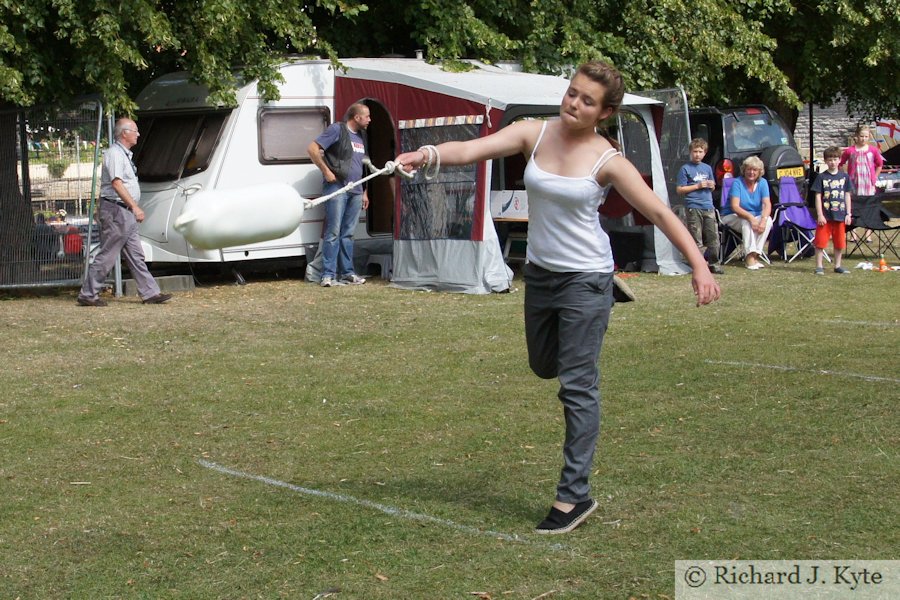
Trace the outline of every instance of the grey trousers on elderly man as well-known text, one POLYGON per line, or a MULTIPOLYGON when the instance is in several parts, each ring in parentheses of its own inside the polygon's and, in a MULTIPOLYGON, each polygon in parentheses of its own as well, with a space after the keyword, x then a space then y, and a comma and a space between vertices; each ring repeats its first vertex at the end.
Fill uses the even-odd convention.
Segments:
POLYGON ((138 296, 143 300, 154 297, 160 293, 160 288, 147 268, 138 232, 138 223, 133 213, 127 208, 106 200, 99 200, 99 209, 101 228, 101 248, 89 269, 79 295, 85 298, 95 299, 103 289, 107 276, 114 266, 117 256, 121 254, 136 283, 138 296))
POLYGON ((558 377, 560 385, 558 397, 563 405, 566 427, 561 478, 557 487, 557 500, 575 505, 590 498, 589 476, 600 428, 599 355, 614 301, 612 273, 555 273, 529 263, 524 267, 525 293, 525 326, 530 368, 543 379, 558 377))

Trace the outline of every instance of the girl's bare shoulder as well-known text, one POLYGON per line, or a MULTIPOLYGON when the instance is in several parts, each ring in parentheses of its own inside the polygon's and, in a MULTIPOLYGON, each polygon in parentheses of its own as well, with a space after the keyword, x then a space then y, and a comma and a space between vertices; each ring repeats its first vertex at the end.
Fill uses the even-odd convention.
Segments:
POLYGON ((506 128, 512 131, 524 138, 533 142, 539 134, 544 122, 543 120, 533 119, 526 119, 515 122, 506 128))
MULTIPOLYGON (((537 141, 544 124, 544 120, 532 119, 528 119, 515 122, 504 129, 508 134, 516 139, 521 152, 526 155, 530 155, 537 141)), ((548 128, 552 125, 548 123, 548 128)))

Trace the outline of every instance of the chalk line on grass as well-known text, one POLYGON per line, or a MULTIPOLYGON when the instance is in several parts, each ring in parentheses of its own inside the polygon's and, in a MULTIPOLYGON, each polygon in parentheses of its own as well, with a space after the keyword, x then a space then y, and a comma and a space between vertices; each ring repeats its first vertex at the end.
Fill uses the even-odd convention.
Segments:
POLYGON ((464 533, 492 538, 510 542, 522 543, 550 548, 554 550, 566 550, 566 546, 559 544, 548 544, 515 535, 459 524, 452 521, 406 510, 346 495, 303 487, 267 477, 244 472, 220 465, 211 461, 200 459, 199 464, 204 467, 226 475, 260 482, 270 486, 283 488, 299 494, 327 499, 333 501, 360 506, 382 512, 390 516, 416 521, 440 525, 464 533))
POLYGON ((855 378, 871 381, 882 381, 896 383, 900 383, 900 379, 894 378, 836 371, 825 369, 803 369, 787 366, 755 363, 738 361, 719 361, 706 359, 704 362, 708 364, 737 366, 769 369, 793 372, 801 372, 855 378))
POLYGON ((900 322, 892 321, 877 321, 855 320, 833 319, 828 319, 823 322, 825 323, 843 325, 862 326, 886 328, 900 327, 900 322))

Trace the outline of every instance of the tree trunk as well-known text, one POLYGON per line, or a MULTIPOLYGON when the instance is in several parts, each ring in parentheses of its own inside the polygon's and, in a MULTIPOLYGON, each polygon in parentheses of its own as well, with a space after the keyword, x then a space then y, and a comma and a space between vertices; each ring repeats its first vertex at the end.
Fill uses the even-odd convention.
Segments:
POLYGON ((27 200, 20 190, 16 147, 19 142, 18 113, 12 111, 0 112, 0 285, 34 282, 36 265, 33 259, 32 240, 34 229, 34 221, 32 211, 27 200))

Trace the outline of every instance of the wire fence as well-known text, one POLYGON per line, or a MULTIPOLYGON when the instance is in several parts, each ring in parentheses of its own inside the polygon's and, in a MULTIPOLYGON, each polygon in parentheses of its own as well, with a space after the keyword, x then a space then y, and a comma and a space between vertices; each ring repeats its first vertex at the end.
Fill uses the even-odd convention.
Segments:
POLYGON ((94 202, 99 186, 99 143, 109 138, 100 100, 87 100, 68 108, 33 108, 0 112, 0 288, 61 287, 80 285, 91 254, 99 247, 99 225, 94 216, 94 202))

